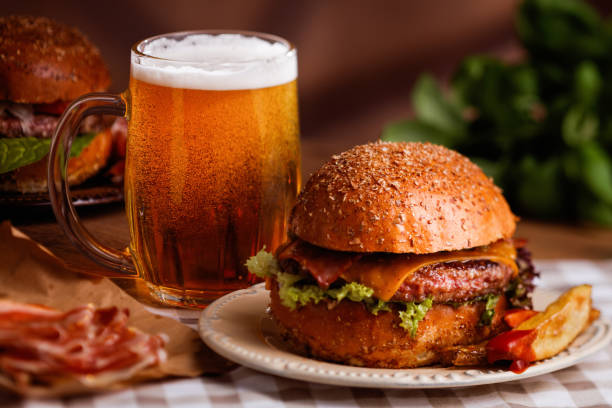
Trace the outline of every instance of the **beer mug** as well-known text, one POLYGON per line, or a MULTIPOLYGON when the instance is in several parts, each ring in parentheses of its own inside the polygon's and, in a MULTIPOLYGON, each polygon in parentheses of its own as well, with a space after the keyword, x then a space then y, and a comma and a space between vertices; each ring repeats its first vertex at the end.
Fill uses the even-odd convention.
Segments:
POLYGON ((61 118, 51 143, 48 172, 50 196, 56 218, 69 238, 97 262, 124 275, 143 279, 155 297, 169 305, 204 307, 219 296, 256 283, 244 266, 246 259, 264 247, 274 250, 285 238, 288 216, 300 186, 300 155, 297 98, 297 57, 295 48, 284 39, 268 34, 244 32, 194 31, 166 34, 143 40, 132 47, 130 88, 120 95, 97 93, 82 96, 69 107, 61 118), (123 116, 129 121, 124 186, 126 210, 130 233, 130 242, 127 250, 110 249, 101 244, 83 227, 72 205, 66 173, 71 143, 83 118, 90 114, 111 114, 123 116))

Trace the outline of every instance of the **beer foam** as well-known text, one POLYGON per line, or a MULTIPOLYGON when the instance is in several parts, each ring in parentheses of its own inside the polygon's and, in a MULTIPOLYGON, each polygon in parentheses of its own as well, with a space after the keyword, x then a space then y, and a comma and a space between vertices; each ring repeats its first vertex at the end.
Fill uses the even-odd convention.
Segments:
POLYGON ((132 52, 132 76, 137 79, 158 85, 177 88, 208 90, 233 90, 262 88, 284 84, 297 78, 297 57, 295 49, 290 49, 286 44, 279 42, 270 42, 260 38, 234 34, 193 34, 179 39, 163 37, 144 42, 138 45, 138 51, 151 58, 144 57, 132 52))

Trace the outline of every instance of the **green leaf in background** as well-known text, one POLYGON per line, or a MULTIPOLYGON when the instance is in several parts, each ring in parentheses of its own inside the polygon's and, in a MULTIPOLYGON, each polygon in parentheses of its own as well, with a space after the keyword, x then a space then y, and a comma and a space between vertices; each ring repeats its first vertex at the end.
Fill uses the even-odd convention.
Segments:
POLYGON ((521 209, 530 215, 545 218, 549 218, 559 216, 563 211, 563 191, 561 187, 562 175, 563 175, 560 160, 554 157, 543 162, 539 162, 532 156, 525 156, 518 165, 520 183, 518 187, 518 203, 521 209))
POLYGON ((605 147, 607 147, 606 151, 612 152, 612 117, 602 117, 602 126, 600 126, 600 131, 598 135, 598 139, 601 144, 605 147))
POLYGON ((599 128, 599 119, 594 113, 579 106, 574 106, 566 113, 561 126, 563 139, 569 147, 574 147, 579 146, 584 143, 593 140, 597 136, 599 128))
POLYGON ((382 141, 395 142, 403 141, 410 142, 429 142, 452 147, 455 143, 455 136, 446 133, 426 123, 416 120, 405 120, 407 121, 396 122, 385 127, 380 137, 382 141))
POLYGON ((415 118, 386 125, 381 139, 391 141, 428 141, 447 146, 471 158, 501 187, 512 208, 521 215, 538 217, 587 220, 609 225, 612 208, 612 17, 603 18, 584 0, 522 0, 517 8, 516 29, 526 53, 520 63, 508 63, 494 56, 474 55, 465 57, 456 69, 445 96, 431 75, 423 75, 414 86, 412 96, 415 118))
POLYGON ((578 210, 582 218, 604 226, 612 227, 612 205, 608 205, 592 197, 584 196, 579 198, 578 206, 578 210))
POLYGON ((589 61, 581 62, 576 69, 574 83, 575 90, 574 90, 578 103, 584 106, 593 106, 597 102, 603 83, 599 70, 593 62, 589 61))
POLYGON ((509 66, 488 56, 470 56, 463 61, 453 78, 452 90, 461 104, 475 108, 478 120, 488 124, 493 124, 510 129, 516 129, 518 123, 528 123, 534 121, 534 108, 541 105, 538 95, 538 86, 537 75, 531 67, 524 65, 509 66))
MULTIPOLYGON (((0 138, 0 174, 34 163, 42 159, 48 154, 50 147, 50 139, 43 139, 31 137, 24 137, 20 138, 0 138)), ((87 133, 76 137, 71 147, 71 153, 70 157, 77 157, 87 145, 92 141, 96 134, 94 133, 87 133)))
POLYGON ((580 185, 582 183, 581 164, 581 160, 578 152, 572 149, 564 154, 561 159, 562 163, 562 167, 566 178, 570 181, 576 185, 580 185))
POLYGON ((429 75, 422 75, 417 82, 414 87, 412 95, 412 102, 416 118, 423 122, 448 134, 455 135, 460 135, 464 133, 465 129, 465 124, 461 114, 461 110, 455 105, 447 101, 433 77, 429 75))
POLYGON ((584 2, 577 0, 528 0, 521 3, 516 20, 516 27, 520 40, 530 53, 539 58, 543 58, 575 61, 583 59, 600 58, 607 56, 609 48, 608 40, 601 19, 594 9, 584 2))
POLYGON ((538 82, 536 73, 534 69, 526 65, 519 65, 510 68, 509 71, 510 91, 512 99, 513 108, 518 112, 523 112, 532 115, 533 113, 534 105, 539 104, 540 102, 538 94, 538 82))
POLYGON ((516 89, 518 94, 525 95, 530 95, 537 98, 538 92, 538 80, 536 71, 530 66, 526 64, 518 64, 520 65, 510 66, 512 84, 514 89, 516 89))
POLYGON ((487 159, 479 157, 472 157, 471 160, 481 168, 486 175, 494 180, 495 184, 505 190, 505 187, 503 177, 507 169, 507 163, 499 161, 494 161, 487 159))
POLYGON ((477 55, 468 57, 463 61, 454 76, 452 81, 453 89, 457 98, 463 105, 468 106, 477 107, 479 116, 489 117, 493 118, 500 117, 500 111, 504 110, 503 104, 507 103, 506 98, 500 99, 501 90, 507 82, 505 68, 501 63, 487 56, 481 56, 477 55))
POLYGON ((585 184, 593 194, 608 205, 612 205, 612 163, 610 158, 600 146, 595 143, 590 143, 581 147, 579 151, 580 155, 580 159, 581 173, 585 184))

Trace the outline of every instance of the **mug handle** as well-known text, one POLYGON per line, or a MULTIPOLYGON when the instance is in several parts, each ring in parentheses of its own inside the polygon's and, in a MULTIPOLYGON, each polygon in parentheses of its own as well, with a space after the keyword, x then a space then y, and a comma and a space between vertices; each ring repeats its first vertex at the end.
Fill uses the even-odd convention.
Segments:
POLYGON ((106 272, 95 272, 98 274, 111 277, 129 277, 136 278, 137 274, 129 252, 125 250, 120 250, 109 248, 97 241, 87 230, 81 222, 72 203, 67 174, 68 163, 72 143, 78 131, 81 121, 87 116, 93 114, 110 114, 118 116, 126 116, 126 102, 123 96, 109 93, 91 93, 80 97, 73 102, 62 115, 53 135, 51 143, 48 162, 47 175, 50 199, 53 210, 58 222, 65 233, 74 244, 93 260, 104 266, 111 268, 106 272))

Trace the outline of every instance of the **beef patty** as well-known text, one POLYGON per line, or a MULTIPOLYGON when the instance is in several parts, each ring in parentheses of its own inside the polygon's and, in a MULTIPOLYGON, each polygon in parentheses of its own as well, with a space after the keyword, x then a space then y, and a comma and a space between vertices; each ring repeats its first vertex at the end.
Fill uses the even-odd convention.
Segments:
MULTIPOLYGON (((504 263, 485 260, 452 261, 433 264, 422 267, 406 278, 390 300, 410 302, 420 302, 431 296, 436 303, 461 302, 481 296, 499 292, 508 285, 514 271, 512 267, 504 263)), ((405 254, 389 254, 377 253, 365 254, 350 252, 333 251, 315 246, 298 239, 278 249, 277 256, 281 267, 285 272, 299 274, 310 274, 320 287, 324 289, 342 282, 343 273, 354 265, 367 263, 373 260, 385 263, 388 256, 390 266, 393 258, 405 257, 405 254)))
POLYGON ((413 301, 420 302, 431 296, 434 302, 462 302, 480 296, 498 292, 508 284, 513 274, 513 270, 507 265, 484 260, 446 262, 422 267, 404 281, 398 290, 393 296, 392 300, 409 302, 413 301))

